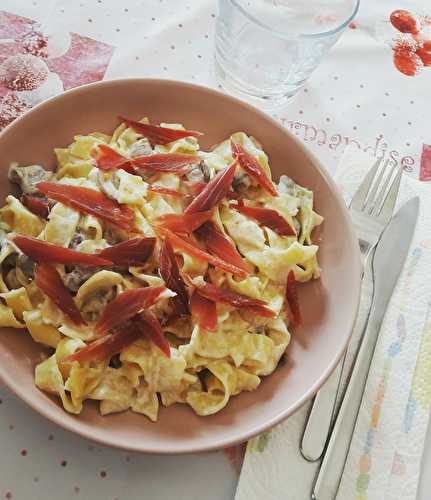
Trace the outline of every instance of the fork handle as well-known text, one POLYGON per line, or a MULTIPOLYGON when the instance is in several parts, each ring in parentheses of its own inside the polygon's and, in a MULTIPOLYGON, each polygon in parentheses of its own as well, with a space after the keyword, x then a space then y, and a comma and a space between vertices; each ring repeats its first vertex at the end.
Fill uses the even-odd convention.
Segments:
POLYGON ((337 397, 340 386, 340 382, 345 355, 328 379, 315 396, 312 405, 304 431, 301 442, 300 449, 301 454, 307 461, 314 462, 320 459, 323 453, 329 433, 334 414, 337 397))
MULTIPOLYGON (((352 348, 352 343, 359 342, 365 329, 372 301, 373 289, 373 283, 371 278, 370 259, 373 253, 374 246, 368 246, 363 248, 361 255, 363 267, 361 298, 361 306, 368 312, 363 318, 357 317, 351 340, 342 361, 340 361, 334 371, 317 393, 312 403, 311 409, 306 422, 300 445, 300 452, 304 459, 310 462, 315 462, 319 460, 323 454, 327 442, 330 435, 331 428, 336 412, 336 402, 340 400, 344 386, 340 383, 346 368, 345 363, 347 354, 352 348)), ((357 352, 356 348, 353 352, 357 352)))

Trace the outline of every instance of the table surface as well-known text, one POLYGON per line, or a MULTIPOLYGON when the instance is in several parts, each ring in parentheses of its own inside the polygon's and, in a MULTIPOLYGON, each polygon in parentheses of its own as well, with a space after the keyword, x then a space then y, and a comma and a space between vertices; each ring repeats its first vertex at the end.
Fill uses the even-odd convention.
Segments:
MULTIPOLYGON (((212 64, 214 26, 217 6, 214 0, 189 1, 184 0, 137 0, 86 0, 71 2, 67 0, 2 0, 0 8, 0 62, 10 54, 11 42, 33 27, 51 35, 47 62, 50 71, 49 85, 28 95, 32 105, 64 89, 97 80, 125 77, 157 77, 178 79, 217 87, 212 64)), ((427 142, 429 105, 426 99, 430 82, 431 68, 425 68, 416 77, 406 77, 395 68, 389 43, 393 34, 387 20, 393 10, 409 4, 416 10, 425 10, 426 2, 408 2, 363 0, 359 15, 293 102, 273 116, 300 138, 321 160, 329 171, 333 171, 346 145, 351 144, 402 164, 408 172, 425 180, 431 179, 431 166, 421 154, 427 142)), ((178 457, 148 456, 129 453, 98 446, 58 428, 35 413, 0 386, 0 431, 3 451, 0 455, 0 497, 18 499, 53 497, 57 499, 84 498, 100 499, 175 498, 179 500, 204 499, 233 499, 241 460, 241 449, 235 448, 224 451, 178 457)), ((431 486, 431 438, 428 434, 418 499, 428 499, 431 486)), ((10 119, 0 101, 0 122, 10 119)), ((10 92, 0 86, 0 99, 11 98, 10 92)))

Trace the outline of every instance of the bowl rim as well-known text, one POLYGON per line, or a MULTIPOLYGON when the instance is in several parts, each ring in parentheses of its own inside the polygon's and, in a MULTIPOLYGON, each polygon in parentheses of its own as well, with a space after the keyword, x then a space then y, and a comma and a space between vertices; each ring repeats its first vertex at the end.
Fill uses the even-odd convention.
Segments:
POLYGON ((293 404, 264 422, 249 427, 247 431, 243 431, 232 437, 214 439, 211 444, 194 444, 178 446, 173 449, 162 449, 152 446, 146 446, 145 442, 134 443, 113 437, 107 438, 92 435, 91 428, 81 428, 61 419, 61 414, 49 410, 48 405, 35 402, 34 398, 25 394, 14 382, 0 362, 0 379, 15 395, 32 409, 60 427, 66 430, 97 443, 119 449, 136 452, 172 455, 194 453, 216 450, 242 443, 272 428, 292 415, 311 399, 332 373, 339 362, 348 344, 358 315, 360 299, 362 266, 358 241, 349 212, 339 189, 332 177, 316 156, 302 144, 298 138, 269 115, 242 100, 205 85, 191 83, 179 80, 159 78, 119 78, 90 83, 67 90, 41 102, 6 126, 0 133, 0 138, 9 133, 29 116, 37 113, 42 109, 74 94, 78 95, 92 88, 132 84, 158 84, 170 86, 174 88, 179 85, 195 91, 203 91, 241 106, 266 119, 292 139, 295 145, 311 162, 327 184, 335 198, 346 227, 345 238, 350 242, 353 252, 351 256, 352 264, 352 294, 356 305, 348 326, 349 333, 339 347, 338 351, 323 373, 305 393, 293 404))

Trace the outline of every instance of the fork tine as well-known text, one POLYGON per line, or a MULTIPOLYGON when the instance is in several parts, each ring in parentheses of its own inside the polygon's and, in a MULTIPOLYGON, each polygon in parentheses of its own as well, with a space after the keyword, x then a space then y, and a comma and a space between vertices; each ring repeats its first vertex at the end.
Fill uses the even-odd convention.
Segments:
MULTIPOLYGON (((393 180, 392 178, 395 171, 396 171, 396 167, 394 164, 386 176, 383 182, 379 183, 382 184, 378 186, 379 189, 371 208, 369 212, 371 216, 377 216, 380 211, 382 207, 383 201, 386 195, 389 191, 393 180)), ((389 165, 389 163, 386 165, 385 166, 389 165)))
POLYGON ((378 174, 377 179, 374 183, 367 198, 366 202, 363 209, 367 213, 372 214, 373 211, 376 205, 377 198, 379 193, 381 189, 385 190, 388 184, 389 177, 386 178, 386 182, 382 182, 387 170, 389 164, 389 160, 386 160, 383 165, 378 174))
MULTIPOLYGON (((385 197, 378 214, 380 220, 381 220, 386 224, 392 216, 397 199, 401 181, 403 171, 403 167, 399 167, 397 172, 393 180, 391 185, 388 190, 385 197)), ((395 166, 393 170, 395 171, 395 166)))
POLYGON ((369 171, 359 187, 355 193, 351 201, 350 206, 352 208, 360 211, 363 207, 368 193, 375 177, 377 173, 383 157, 379 157, 376 161, 373 166, 369 171))

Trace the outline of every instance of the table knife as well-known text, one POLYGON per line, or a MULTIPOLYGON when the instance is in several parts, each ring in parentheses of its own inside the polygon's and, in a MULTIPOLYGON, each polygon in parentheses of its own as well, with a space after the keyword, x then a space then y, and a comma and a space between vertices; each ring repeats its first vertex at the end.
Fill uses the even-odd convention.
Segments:
POLYGON ((415 197, 404 204, 392 219, 383 233, 380 243, 375 252, 372 265, 375 283, 373 302, 367 325, 344 398, 342 403, 315 482, 311 496, 312 500, 334 500, 337 494, 347 458, 363 395, 375 347, 382 322, 389 302, 404 264, 413 236, 419 209, 419 199, 415 197))

